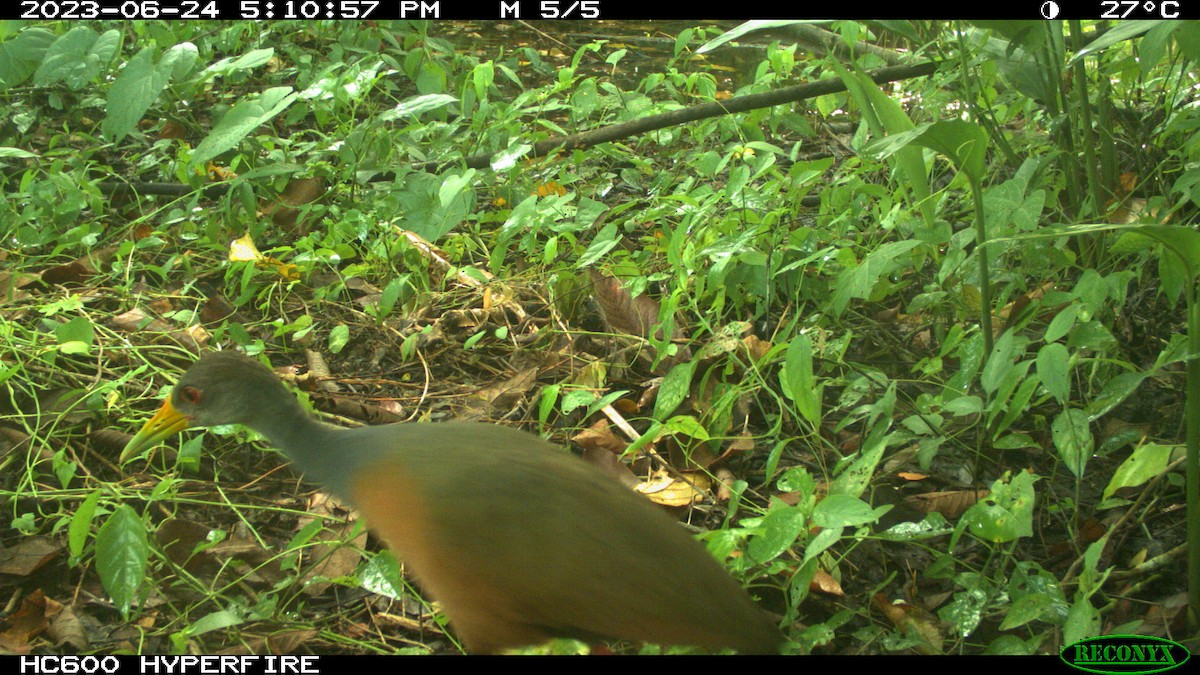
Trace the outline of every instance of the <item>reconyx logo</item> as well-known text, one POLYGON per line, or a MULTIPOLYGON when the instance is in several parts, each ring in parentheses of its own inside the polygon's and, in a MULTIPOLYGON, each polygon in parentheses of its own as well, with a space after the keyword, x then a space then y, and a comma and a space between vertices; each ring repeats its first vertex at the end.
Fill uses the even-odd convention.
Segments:
POLYGON ((1143 674, 1167 671, 1182 665, 1191 657, 1189 651, 1178 643, 1161 638, 1130 635, 1096 637, 1080 641, 1063 648, 1060 656, 1067 664, 1084 671, 1103 674, 1143 674))

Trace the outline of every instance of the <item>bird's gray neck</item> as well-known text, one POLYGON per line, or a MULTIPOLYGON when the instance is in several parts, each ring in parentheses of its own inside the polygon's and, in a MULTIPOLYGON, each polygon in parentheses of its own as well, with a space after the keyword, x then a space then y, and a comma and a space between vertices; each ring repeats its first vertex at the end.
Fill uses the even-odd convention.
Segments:
POLYGON ((297 470, 303 473, 308 482, 321 485, 341 498, 350 499, 346 472, 337 470, 339 462, 344 464, 352 448, 340 447, 344 440, 337 437, 346 431, 317 421, 302 407, 290 391, 284 396, 273 397, 261 403, 265 410, 249 426, 266 437, 272 445, 283 451, 293 462, 297 470))

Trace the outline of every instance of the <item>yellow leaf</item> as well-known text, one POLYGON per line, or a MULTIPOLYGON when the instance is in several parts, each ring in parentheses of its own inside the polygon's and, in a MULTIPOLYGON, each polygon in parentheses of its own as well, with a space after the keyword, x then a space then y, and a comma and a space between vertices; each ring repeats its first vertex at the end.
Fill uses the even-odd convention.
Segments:
POLYGON ((263 258, 253 241, 249 233, 230 243, 229 260, 235 262, 259 261, 263 258))

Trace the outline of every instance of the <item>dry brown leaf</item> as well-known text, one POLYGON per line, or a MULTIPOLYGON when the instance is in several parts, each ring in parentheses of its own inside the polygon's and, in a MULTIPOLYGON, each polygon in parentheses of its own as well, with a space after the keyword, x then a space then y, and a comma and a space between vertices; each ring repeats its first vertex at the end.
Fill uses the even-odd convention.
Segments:
POLYGON ((620 456, 628 445, 613 433, 610 425, 606 419, 599 419, 596 423, 572 436, 571 440, 582 448, 586 452, 606 452, 611 455, 620 456))
POLYGON ((916 511, 924 513, 938 512, 948 519, 955 519, 977 502, 991 494, 988 489, 974 490, 937 491, 908 496, 903 501, 904 505, 916 511))
POLYGON ((39 588, 23 599, 20 607, 6 618, 8 628, 0 633, 0 651, 12 654, 27 654, 32 650, 31 640, 46 631, 48 624, 46 616, 46 599, 39 588))
POLYGON ((882 323, 892 323, 896 321, 900 314, 900 306, 877 311, 872 317, 875 322, 882 323))
POLYGON ((208 542, 212 528, 197 522, 176 518, 170 518, 163 521, 155 533, 155 538, 164 554, 176 565, 193 574, 212 573, 219 569, 220 563, 215 559, 211 550, 196 552, 197 547, 208 542))
POLYGON ((4 271, 0 273, 0 301, 10 302, 27 299, 31 295, 23 289, 34 284, 44 285, 38 275, 4 271))
POLYGON ((922 644, 917 650, 924 654, 941 654, 943 650, 943 640, 939 623, 935 616, 920 607, 903 602, 891 603, 881 594, 876 594, 871 602, 887 619, 907 636, 917 638, 922 644))
POLYGON ((207 297, 206 302, 201 306, 198 319, 203 324, 213 324, 218 323, 230 317, 236 313, 236 308, 226 299, 219 293, 215 293, 207 297))
POLYGON ((371 425, 398 423, 404 421, 404 412, 401 405, 394 401, 381 401, 374 403, 337 395, 320 395, 312 398, 315 407, 323 412, 350 419, 359 420, 371 425))
POLYGON ((31 440, 30 436, 21 431, 5 427, 0 427, 0 458, 5 456, 14 451, 27 452, 30 446, 31 440))
POLYGON ((724 449, 719 456, 714 456, 709 452, 706 444, 698 447, 690 454, 690 462, 705 468, 724 461, 732 456, 752 452, 757 447, 752 435, 746 431, 741 431, 724 449))
POLYGON ((593 284, 592 292, 606 324, 612 331, 645 338, 649 336, 651 327, 658 319, 659 307, 657 302, 644 296, 637 296, 646 299, 638 303, 619 280, 594 269, 588 269, 593 284))
POLYGON ((588 428, 582 430, 572 437, 572 441, 581 447, 583 460, 612 476, 628 487, 632 488, 639 484, 639 480, 625 464, 619 459, 626 449, 626 443, 613 433, 609 421, 604 418, 600 418, 588 428))
POLYGON ((49 620, 47 634, 56 645, 68 645, 77 651, 83 651, 90 648, 90 643, 86 635, 84 628, 73 607, 61 604, 51 598, 47 598, 47 610, 46 614, 49 620))
POLYGON ((186 127, 180 122, 173 120, 167 120, 158 131, 157 137, 162 140, 176 140, 185 138, 186 134, 186 127))
POLYGON ((838 581, 831 575, 827 572, 821 569, 817 569, 810 583, 810 590, 836 596, 844 596, 844 592, 838 581))
POLYGON ((293 178, 274 202, 262 201, 259 209, 263 216, 270 217, 277 226, 294 234, 305 234, 302 232, 292 232, 301 211, 298 207, 314 202, 325 194, 325 188, 324 179, 317 177, 308 178, 293 178))
POLYGON ((334 393, 338 392, 340 388, 337 383, 331 379, 331 371, 323 355, 319 351, 305 349, 305 352, 309 370, 309 374, 315 379, 317 388, 324 392, 334 393))
POLYGON ((717 488, 715 495, 715 499, 720 502, 727 502, 733 497, 733 493, 730 487, 736 480, 735 476, 731 471, 723 467, 716 471, 717 488))
POLYGON ((766 355, 773 345, 770 341, 764 340, 751 333, 742 339, 742 345, 747 354, 752 360, 756 362, 760 360, 766 355))
POLYGON ((49 537, 35 536, 21 539, 15 546, 0 549, 0 573, 21 576, 26 576, 49 562, 62 548, 59 544, 49 537))
POLYGON ((315 630, 286 630, 264 637, 246 640, 239 644, 215 653, 219 655, 243 655, 250 654, 261 655, 270 654, 274 655, 293 654, 299 651, 301 646, 319 633, 315 630))
MULTIPOLYGON (((317 557, 304 575, 305 581, 304 594, 311 596, 321 595, 329 586, 329 582, 317 580, 317 577, 334 578, 352 575, 361 561, 360 551, 366 547, 367 533, 364 528, 352 541, 352 545, 341 545, 347 535, 357 527, 357 516, 335 498, 325 493, 314 493, 307 509, 309 513, 328 516, 322 529, 310 542, 317 545, 309 550, 317 557), (334 546, 319 546, 323 542, 334 546)), ((301 518, 297 526, 302 529, 310 519, 301 518)))
POLYGON ((116 247, 105 247, 91 252, 71 262, 46 269, 41 276, 42 280, 49 284, 63 285, 78 284, 95 275, 99 266, 111 259, 116 251, 116 247))
POLYGON ((491 404, 492 410, 498 413, 508 413, 522 400, 536 383, 539 370, 537 367, 529 367, 517 373, 505 381, 477 391, 475 396, 491 404))

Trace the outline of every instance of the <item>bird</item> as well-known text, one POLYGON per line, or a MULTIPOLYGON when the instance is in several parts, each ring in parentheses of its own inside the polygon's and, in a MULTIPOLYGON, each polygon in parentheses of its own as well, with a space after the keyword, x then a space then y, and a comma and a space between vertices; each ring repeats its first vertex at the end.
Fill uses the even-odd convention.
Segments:
POLYGON ((319 422, 307 413, 278 377, 261 362, 232 350, 208 352, 187 369, 161 407, 123 449, 121 464, 187 428, 240 423, 258 432, 286 454, 306 478, 353 505, 376 534, 398 555, 423 591, 438 601, 454 632, 469 653, 497 653, 564 637, 591 642, 618 640, 750 653, 777 653, 785 639, 777 623, 697 540, 654 504, 585 461, 534 434, 500 425, 474 422, 400 423, 347 429, 319 422))

